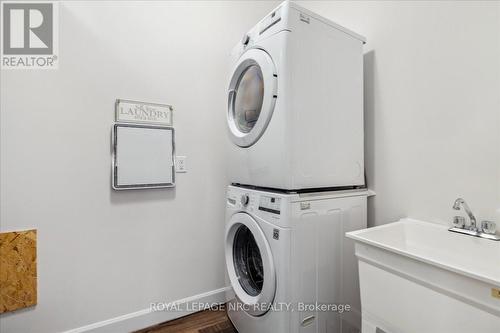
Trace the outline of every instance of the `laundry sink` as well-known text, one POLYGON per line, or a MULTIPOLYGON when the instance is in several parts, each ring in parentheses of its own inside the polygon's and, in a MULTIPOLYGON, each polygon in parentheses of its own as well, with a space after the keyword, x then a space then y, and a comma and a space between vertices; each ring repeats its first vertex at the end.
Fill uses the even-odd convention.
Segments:
POLYGON ((362 333, 394 332, 458 333, 463 332, 500 333, 500 243, 450 232, 447 226, 410 219, 403 219, 397 222, 377 227, 347 233, 346 236, 355 241, 355 249, 359 264, 363 328, 362 333))

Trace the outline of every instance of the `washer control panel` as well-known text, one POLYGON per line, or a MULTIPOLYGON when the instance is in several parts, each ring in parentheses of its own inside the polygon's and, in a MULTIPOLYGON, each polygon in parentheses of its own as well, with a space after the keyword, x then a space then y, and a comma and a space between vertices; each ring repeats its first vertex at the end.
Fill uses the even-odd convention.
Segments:
POLYGON ((285 200, 280 194, 276 193, 266 192, 243 188, 239 188, 231 186, 227 193, 227 200, 226 204, 228 208, 236 209, 250 213, 265 219, 270 218, 277 220, 283 218, 284 211, 281 206, 285 204, 285 200))
POLYGON ((279 215, 281 210, 281 198, 270 196, 260 196, 259 206, 258 208, 259 210, 279 215))

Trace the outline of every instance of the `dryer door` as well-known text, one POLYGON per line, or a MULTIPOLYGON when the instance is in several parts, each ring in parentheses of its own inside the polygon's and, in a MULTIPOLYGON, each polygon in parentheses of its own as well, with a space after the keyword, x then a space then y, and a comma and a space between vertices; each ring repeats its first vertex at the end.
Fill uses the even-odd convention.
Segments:
POLYGON ((226 241, 225 252, 227 269, 231 284, 237 297, 244 305, 244 310, 251 315, 256 316, 265 314, 272 303, 274 299, 276 288, 276 279, 275 270, 270 247, 262 230, 254 219, 249 215, 245 213, 235 213, 226 228, 226 241))
POLYGON ((254 144, 263 134, 272 116, 277 96, 277 75, 274 64, 269 54, 262 50, 258 49, 250 49, 243 54, 239 60, 233 72, 233 75, 229 85, 228 96, 228 111, 227 116, 231 139, 237 145, 241 147, 248 147, 254 144))

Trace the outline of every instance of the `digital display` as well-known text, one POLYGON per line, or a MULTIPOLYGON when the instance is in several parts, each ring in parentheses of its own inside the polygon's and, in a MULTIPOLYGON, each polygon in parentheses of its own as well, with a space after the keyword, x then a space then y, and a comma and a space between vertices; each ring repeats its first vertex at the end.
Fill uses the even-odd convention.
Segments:
POLYGON ((281 198, 272 197, 266 196, 261 196, 260 199, 259 206, 259 210, 268 212, 276 214, 280 214, 281 200, 281 198))

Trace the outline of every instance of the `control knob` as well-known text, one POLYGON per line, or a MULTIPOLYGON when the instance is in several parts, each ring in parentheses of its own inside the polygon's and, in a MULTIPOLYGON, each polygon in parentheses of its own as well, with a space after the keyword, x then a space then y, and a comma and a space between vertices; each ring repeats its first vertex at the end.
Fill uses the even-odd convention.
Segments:
POLYGON ((248 194, 245 194, 241 196, 241 204, 244 206, 248 205, 250 199, 249 198, 248 194))
POLYGON ((250 36, 247 34, 246 34, 242 37, 242 41, 241 41, 244 46, 247 46, 250 40, 250 36))

